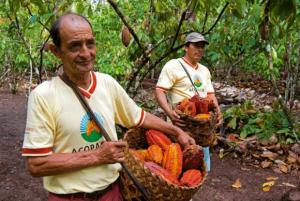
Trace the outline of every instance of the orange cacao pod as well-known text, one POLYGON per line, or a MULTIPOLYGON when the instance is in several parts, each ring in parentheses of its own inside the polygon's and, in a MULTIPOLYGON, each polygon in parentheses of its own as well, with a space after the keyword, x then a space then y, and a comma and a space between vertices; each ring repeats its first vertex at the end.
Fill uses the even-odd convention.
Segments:
POLYGON ((132 155, 133 153, 133 156, 139 159, 139 160, 144 161, 147 154, 147 150, 141 150, 143 149, 139 150, 129 149, 129 151, 132 155))
POLYGON ((181 173, 182 169, 182 165, 183 155, 180 145, 177 143, 173 143, 171 144, 170 144, 164 154, 162 165, 168 171, 177 178, 178 178, 181 173))
POLYGON ((190 99, 186 98, 184 99, 180 102, 180 106, 183 108, 186 108, 189 102, 189 100, 190 99))
POLYGON ((126 48, 129 44, 131 39, 131 35, 129 30, 127 26, 123 25, 122 27, 121 34, 122 42, 126 48))
POLYGON ((203 150, 201 146, 197 145, 190 145, 186 147, 183 152, 183 170, 194 169, 196 169, 201 170, 202 168, 204 156, 203 150))
POLYGON ((196 186, 200 184, 202 180, 202 175, 200 171, 195 169, 190 169, 183 173, 183 175, 180 180, 180 185, 185 186, 191 187, 196 186))
POLYGON ((197 112, 195 103, 190 101, 189 101, 184 109, 184 113, 187 115, 192 116, 196 115, 197 112))
POLYGON ((163 154, 162 150, 159 146, 154 144, 154 145, 149 146, 147 150, 146 159, 146 161, 150 161, 154 162, 158 164, 161 164, 163 158, 163 154))
POLYGON ((204 120, 209 120, 211 116, 210 115, 209 113, 207 114, 200 113, 202 114, 198 114, 194 116, 194 119, 202 121, 201 120, 203 121, 204 120))
POLYGON ((150 169, 150 171, 157 175, 161 177, 168 182, 174 184, 179 185, 179 182, 176 177, 175 177, 171 174, 167 170, 160 166, 155 163, 151 162, 146 162, 144 163, 146 167, 150 169))
POLYGON ((147 130, 145 136, 146 134, 146 139, 149 145, 157 144, 164 152, 167 148, 169 144, 170 145, 172 143, 170 139, 163 133, 159 131, 155 130, 147 130))

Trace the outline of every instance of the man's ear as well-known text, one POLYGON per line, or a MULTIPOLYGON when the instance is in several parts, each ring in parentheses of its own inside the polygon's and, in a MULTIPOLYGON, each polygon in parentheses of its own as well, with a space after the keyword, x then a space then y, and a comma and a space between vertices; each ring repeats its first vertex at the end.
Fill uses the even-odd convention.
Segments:
POLYGON ((187 52, 187 46, 185 44, 183 47, 184 52, 187 52))
POLYGON ((61 51, 60 50, 55 44, 51 43, 50 45, 49 43, 49 48, 50 50, 56 57, 61 58, 61 51))

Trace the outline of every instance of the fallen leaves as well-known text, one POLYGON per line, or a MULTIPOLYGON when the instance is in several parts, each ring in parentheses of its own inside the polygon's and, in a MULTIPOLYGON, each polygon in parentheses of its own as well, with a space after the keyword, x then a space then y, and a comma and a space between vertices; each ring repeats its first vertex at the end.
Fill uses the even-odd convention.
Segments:
POLYGON ((232 185, 233 188, 241 188, 242 186, 242 185, 239 179, 237 179, 232 185))
POLYGON ((276 153, 274 153, 270 151, 264 151, 260 156, 264 158, 267 158, 271 160, 275 160, 278 156, 278 154, 276 153))
POLYGON ((274 184, 275 186, 275 181, 278 180, 278 177, 275 177, 271 176, 266 178, 267 182, 263 183, 262 188, 263 191, 266 192, 270 191, 271 188, 274 184))
POLYGON ((281 172, 286 173, 288 172, 288 167, 287 166, 283 164, 279 164, 278 166, 281 172))
POLYGON ((255 136, 251 136, 244 139, 239 138, 236 134, 230 133, 225 139, 224 137, 222 142, 227 145, 226 149, 220 147, 219 154, 219 158, 224 158, 229 152, 233 153, 237 156, 240 156, 245 163, 252 166, 265 169, 266 168, 270 168, 276 173, 291 173, 296 176, 300 176, 300 145, 290 145, 280 144, 275 136, 270 138, 269 140, 263 140, 259 139, 255 136))
POLYGON ((272 181, 278 180, 278 177, 277 177, 269 176, 271 177, 267 177, 266 179, 267 181, 271 181, 274 180, 272 181))
POLYGON ((297 186, 289 183, 283 182, 282 185, 289 187, 291 187, 296 188, 297 186))
POLYGON ((266 192, 270 191, 271 187, 275 184, 275 181, 270 181, 263 183, 262 188, 263 186, 263 191, 266 192))
POLYGON ((266 168, 271 167, 272 163, 273 162, 267 161, 263 161, 262 163, 261 161, 261 166, 262 168, 266 168))

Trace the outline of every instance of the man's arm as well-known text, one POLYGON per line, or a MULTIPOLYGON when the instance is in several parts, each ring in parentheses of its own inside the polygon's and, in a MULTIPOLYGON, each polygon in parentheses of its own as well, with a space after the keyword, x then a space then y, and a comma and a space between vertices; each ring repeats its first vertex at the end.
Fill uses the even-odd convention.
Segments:
POLYGON ((141 127, 149 129, 153 129, 158 130, 167 134, 175 136, 180 144, 184 146, 190 145, 191 144, 195 144, 195 143, 194 139, 178 127, 170 123, 168 123, 157 117, 156 116, 149 113, 146 113, 145 119, 141 127))
POLYGON ((165 92, 161 89, 160 88, 156 88, 155 90, 155 94, 157 101, 160 106, 165 112, 167 115, 175 125, 184 126, 184 121, 180 120, 180 116, 169 106, 165 92))
POLYGON ((48 156, 36 156, 26 157, 28 169, 32 176, 38 177, 54 175, 63 173, 77 170, 92 166, 104 164, 110 164, 124 161, 124 149, 127 145, 126 142, 118 141, 112 142, 104 142, 99 149, 89 151, 73 153, 54 153, 48 156))

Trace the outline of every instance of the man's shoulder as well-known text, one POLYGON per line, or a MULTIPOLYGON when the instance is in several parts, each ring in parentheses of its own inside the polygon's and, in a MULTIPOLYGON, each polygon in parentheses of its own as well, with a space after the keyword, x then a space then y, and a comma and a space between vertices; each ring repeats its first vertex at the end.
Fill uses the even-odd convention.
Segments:
POLYGON ((180 64, 178 59, 172 59, 168 61, 164 66, 164 68, 171 68, 178 67, 179 66, 180 68, 180 64))
POLYGON ((205 65, 198 63, 199 67, 199 70, 208 71, 209 72, 208 66, 207 68, 205 65))
POLYGON ((54 77, 49 80, 47 80, 38 85, 34 90, 32 90, 31 94, 38 94, 42 96, 45 96, 53 93, 55 88, 55 85, 57 85, 59 81, 58 79, 61 79, 58 77, 54 77))
POLYGON ((99 80, 101 82, 112 82, 117 81, 110 75, 105 73, 99 72, 94 72, 97 78, 97 80, 99 80))

